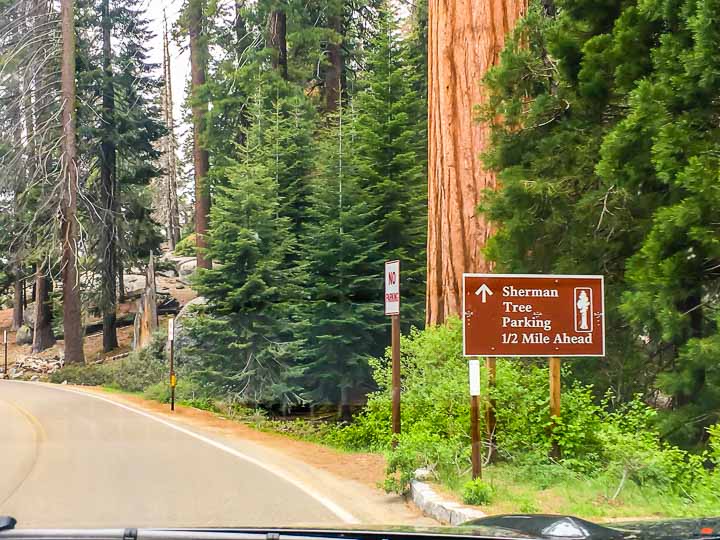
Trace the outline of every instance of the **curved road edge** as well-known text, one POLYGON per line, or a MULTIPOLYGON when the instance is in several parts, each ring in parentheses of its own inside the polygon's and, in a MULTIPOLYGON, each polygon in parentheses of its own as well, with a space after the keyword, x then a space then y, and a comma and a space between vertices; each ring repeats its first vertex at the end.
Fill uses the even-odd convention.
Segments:
POLYGON ((12 487, 1 489, 0 493, 6 493, 4 497, 0 496, 0 506, 7 502, 19 490, 30 475, 38 462, 40 450, 40 444, 44 440, 45 436, 44 430, 40 422, 28 411, 13 401, 4 399, 0 402, 0 406, 4 404, 17 413, 16 417, 22 418, 30 427, 33 434, 33 454, 26 464, 23 465, 17 475, 17 479, 8 478, 8 470, 6 466, 2 481, 10 481, 12 487))
POLYGON ((225 444, 159 417, 151 413, 97 394, 93 392, 83 391, 54 384, 19 381, 8 381, 12 384, 33 385, 40 386, 62 392, 67 392, 86 397, 97 399, 156 422, 185 435, 195 439, 260 468, 286 481, 301 490, 339 518, 343 522, 349 524, 357 524, 362 523, 359 519, 336 503, 318 492, 307 484, 293 477, 278 467, 261 461, 225 444))

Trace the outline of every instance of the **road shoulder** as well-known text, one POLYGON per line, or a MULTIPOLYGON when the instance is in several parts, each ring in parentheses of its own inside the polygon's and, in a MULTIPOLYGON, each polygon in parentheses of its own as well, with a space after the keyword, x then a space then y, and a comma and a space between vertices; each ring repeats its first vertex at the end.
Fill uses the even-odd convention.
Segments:
POLYGON ((259 431, 239 422, 224 418, 211 412, 178 405, 173 413, 168 405, 145 399, 139 396, 108 391, 102 388, 67 385, 62 385, 68 389, 97 395, 123 405, 135 408, 164 420, 195 431, 236 449, 256 459, 263 461, 311 487, 348 510, 365 524, 429 526, 437 525, 436 521, 422 516, 415 506, 396 495, 388 495, 377 487, 383 478, 385 463, 383 456, 378 454, 343 452, 314 443, 293 439, 283 435, 259 431))

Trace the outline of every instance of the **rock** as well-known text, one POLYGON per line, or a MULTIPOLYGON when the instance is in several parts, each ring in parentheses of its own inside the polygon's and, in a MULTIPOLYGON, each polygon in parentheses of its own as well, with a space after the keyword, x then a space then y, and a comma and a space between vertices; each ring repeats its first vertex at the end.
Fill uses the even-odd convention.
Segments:
POLYGON ((170 295, 167 295, 162 297, 158 298, 157 307, 159 314, 176 313, 180 312, 180 305, 179 301, 170 295))
POLYGON ((13 368, 22 375, 26 372, 41 374, 52 374, 56 372, 64 366, 64 356, 61 354, 47 357, 36 355, 30 355, 17 359, 13 368))
POLYGON ((194 273, 196 269, 197 265, 196 259, 190 259, 190 260, 180 263, 178 268, 180 276, 188 276, 194 273))
POLYGON ((177 277, 177 272, 174 270, 163 270, 159 271, 156 271, 157 275, 169 278, 173 278, 177 277))
POLYGON ((139 296, 143 291, 145 287, 145 275, 129 274, 124 274, 123 278, 124 282, 125 292, 127 297, 132 297, 139 296))
POLYGON ((34 382, 37 381, 39 381, 40 377, 37 375, 33 375, 30 380, 34 382))
POLYGON ((16 333, 16 345, 28 345, 32 344, 33 338, 33 332, 31 328, 27 325, 23 325, 16 333))
POLYGON ((34 329, 35 325, 35 303, 33 302, 29 304, 25 310, 24 310, 23 314, 24 324, 34 329))
POLYGON ((416 480, 411 480, 410 496, 417 507, 421 510, 423 514, 432 518, 444 524, 459 525, 468 521, 480 518, 486 515, 479 510, 469 507, 447 500, 443 500, 441 496, 436 493, 429 484, 416 480))
POLYGON ((182 363, 183 357, 183 349, 190 347, 195 347, 198 345, 195 341, 189 334, 185 328, 185 324, 187 320, 195 317, 197 309, 207 304, 207 298, 200 296, 187 303, 179 312, 175 319, 174 328, 175 340, 174 340, 176 359, 182 363))
POLYGON ((420 468, 415 471, 415 477, 417 480, 424 481, 430 480, 434 477, 433 472, 430 468, 420 468))
POLYGON ((193 317, 196 315, 194 313, 198 307, 205 306, 208 302, 207 298, 200 296, 190 301, 181 309, 176 318, 176 328, 177 330, 177 325, 182 323, 183 318, 193 317))

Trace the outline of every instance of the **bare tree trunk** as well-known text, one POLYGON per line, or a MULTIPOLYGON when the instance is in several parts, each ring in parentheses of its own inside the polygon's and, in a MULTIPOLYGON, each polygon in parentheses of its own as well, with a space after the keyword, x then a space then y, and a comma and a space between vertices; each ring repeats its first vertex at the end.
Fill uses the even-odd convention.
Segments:
POLYGON ((138 309, 135 318, 135 331, 133 348, 138 349, 146 347, 152 342, 153 335, 158 327, 157 296, 154 261, 154 255, 151 253, 145 275, 146 281, 144 290, 140 298, 137 303, 138 309))
POLYGON ((247 25, 243 12, 246 0, 235 0, 235 18, 234 25, 236 37, 236 51, 239 59, 251 43, 250 35, 248 34, 247 25))
POLYGON ((344 57, 342 47, 342 40, 344 35, 343 20, 342 14, 335 14, 328 17, 328 24, 331 30, 336 34, 328 46, 328 57, 330 64, 326 74, 325 81, 326 110, 329 112, 335 111, 342 96, 344 89, 343 79, 344 67, 344 57))
POLYGON ((343 422, 348 422, 352 421, 351 409, 349 395, 349 388, 343 384, 340 388, 339 420, 343 422))
POLYGON ((273 50, 272 61, 272 65, 274 69, 279 70, 283 79, 288 80, 287 42, 286 40, 287 28, 287 18, 284 10, 275 9, 270 13, 268 25, 268 47, 273 50))
POLYGON ((174 106, 172 88, 171 59, 170 60, 168 31, 166 18, 164 16, 163 50, 164 78, 164 91, 163 95, 164 117, 168 132, 165 138, 165 151, 167 158, 167 207, 168 211, 167 228, 167 234, 169 249, 173 251, 180 239, 180 234, 177 175, 176 145, 173 110, 174 106))
POLYGON ((191 74, 193 130, 193 149, 195 176, 195 220, 197 255, 197 268, 212 268, 212 260, 206 256, 207 240, 206 236, 208 230, 210 206, 210 194, 207 182, 207 176, 209 169, 209 155, 207 150, 203 148, 202 139, 208 107, 207 103, 199 98, 199 89, 205 84, 207 56, 207 44, 202 33, 203 11, 203 0, 189 0, 189 34, 190 40, 191 74))
POLYGON ((52 283, 42 264, 38 264, 36 274, 35 324, 32 347, 32 352, 37 353, 41 352, 51 347, 55 344, 55 339, 52 327, 52 305, 50 301, 50 294, 52 283))
POLYGON ((119 289, 118 298, 120 303, 126 302, 126 297, 125 290, 126 292, 124 281, 124 266, 122 260, 118 260, 117 266, 118 276, 117 274, 118 284, 118 291, 119 289))
POLYGON ((111 39, 112 22, 109 11, 109 0, 103 0, 102 9, 103 65, 102 113, 103 125, 100 166, 101 186, 101 201, 103 217, 101 240, 99 244, 102 280, 101 305, 103 317, 103 352, 110 352, 118 347, 116 324, 117 293, 115 276, 117 272, 116 267, 117 252, 116 239, 116 204, 115 199, 116 187, 116 148, 114 140, 115 122, 115 102, 113 77, 111 65, 112 58, 111 39))
POLYGON ((13 314, 11 330, 15 331, 23 325, 24 321, 23 298, 23 282, 20 276, 21 269, 17 266, 15 269, 14 292, 13 297, 13 314))
POLYGON ((62 124, 63 129, 62 142, 63 187, 60 205, 62 255, 63 311, 65 354, 65 363, 84 363, 83 338, 80 291, 77 255, 79 234, 77 215, 77 205, 78 179, 75 113, 76 96, 75 77, 74 0, 61 0, 62 61, 61 70, 62 124))
POLYGON ((462 303, 462 272, 484 272, 492 269, 481 253, 493 231, 492 225, 476 211, 483 189, 496 187, 496 177, 483 168, 480 156, 489 142, 488 128, 475 122, 473 108, 484 101, 480 82, 490 67, 496 63, 505 38, 525 8, 526 0, 489 0, 481 2, 470 0, 429 0, 428 59, 429 146, 428 151, 428 230, 426 320, 428 324, 441 324, 449 315, 460 314, 462 303))

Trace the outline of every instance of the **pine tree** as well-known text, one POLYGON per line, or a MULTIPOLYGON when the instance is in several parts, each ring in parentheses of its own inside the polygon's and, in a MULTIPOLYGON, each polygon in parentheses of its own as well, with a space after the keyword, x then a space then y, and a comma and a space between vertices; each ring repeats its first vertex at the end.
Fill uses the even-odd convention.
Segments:
MULTIPOLYGON (((625 117, 606 138, 602 147, 598 173, 608 181, 612 178, 624 190, 656 203, 647 222, 647 230, 635 253, 628 261, 626 275, 629 289, 623 297, 622 310, 637 332, 646 336, 649 351, 672 359, 669 369, 658 378, 659 386, 673 397, 674 412, 665 418, 664 431, 676 442, 693 443, 704 439, 706 428, 720 420, 720 378, 716 373, 716 360, 720 350, 717 309, 720 289, 720 191, 717 186, 720 167, 720 134, 716 119, 720 111, 717 95, 720 90, 720 61, 717 56, 720 34, 717 17, 720 4, 717 0, 683 1, 677 10, 664 11, 662 2, 649 2, 630 16, 627 8, 616 25, 615 35, 634 33, 641 35, 648 28, 658 31, 652 42, 653 48, 645 63, 653 66, 651 75, 638 82, 628 94, 628 110, 625 117)), ((629 60, 619 60, 619 69, 628 68, 629 60)))
POLYGON ((155 165, 159 156, 156 143, 164 134, 157 103, 161 84, 153 72, 158 67, 149 62, 147 47, 151 34, 142 3, 138 0, 111 2, 107 0, 83 0, 79 5, 79 92, 82 104, 80 108, 82 152, 94 157, 94 163, 86 172, 90 208, 85 209, 86 220, 92 225, 87 227, 95 246, 95 266, 101 277, 96 303, 103 316, 103 349, 107 352, 117 347, 115 324, 118 292, 118 275, 122 268, 147 259, 150 251, 157 251, 161 240, 158 224, 150 218, 151 204, 147 194, 149 183, 161 173, 155 165), (103 45, 99 52, 93 45, 97 36, 103 45), (101 117, 96 114, 97 110, 103 111, 101 117))
POLYGON ((408 56, 414 53, 408 45, 399 41, 397 25, 389 6, 384 6, 379 17, 377 35, 372 42, 367 61, 367 75, 360 81, 363 88, 354 102, 358 117, 356 124, 355 146, 361 161, 363 184, 370 197, 368 202, 377 225, 376 236, 381 244, 382 256, 387 260, 401 259, 403 321, 420 327, 424 322, 427 210, 427 170, 426 103, 416 88, 422 86, 422 75, 415 70, 408 56))
POLYGON ((608 361, 600 370, 576 367, 576 373, 625 397, 639 390, 651 395, 660 389, 672 395, 674 411, 661 415, 665 432, 676 442, 692 444, 703 440, 705 427, 717 421, 720 385, 712 367, 719 344, 715 312, 718 286, 717 208, 718 132, 713 117, 717 115, 718 61, 712 52, 720 42, 720 34, 713 18, 718 9, 717 0, 687 1, 668 11, 662 1, 635 5, 616 1, 602 10, 583 0, 571 0, 553 16, 542 5, 534 5, 502 55, 501 65, 486 78, 492 97, 482 118, 493 125, 493 146, 485 161, 499 172, 503 190, 488 196, 483 208, 500 227, 488 250, 500 270, 519 272, 603 273, 607 280, 608 361))
POLYGON ((298 375, 296 360, 296 344, 293 336, 291 316, 294 311, 290 303, 300 297, 296 269, 287 267, 287 261, 297 248, 290 218, 281 214, 282 204, 275 163, 275 148, 266 141, 267 131, 275 120, 276 111, 265 108, 262 95, 257 94, 251 112, 253 123, 246 135, 246 147, 242 161, 225 168, 226 185, 219 186, 212 212, 212 226, 208 254, 221 264, 219 269, 200 271, 195 288, 209 300, 210 314, 197 322, 193 332, 205 345, 194 352, 188 363, 213 383, 245 401, 253 403, 272 403, 278 400, 287 405, 298 401, 291 380, 298 375))
POLYGON ((353 143, 353 134, 359 121, 340 106, 318 143, 307 224, 304 231, 302 247, 307 273, 307 297, 303 303, 303 324, 299 330, 306 370, 303 378, 311 400, 341 404, 341 415, 346 419, 349 414, 350 391, 362 388, 369 380, 368 358, 383 351, 382 288, 382 264, 372 211, 367 194, 360 183, 361 169, 357 159, 358 149, 353 143))

